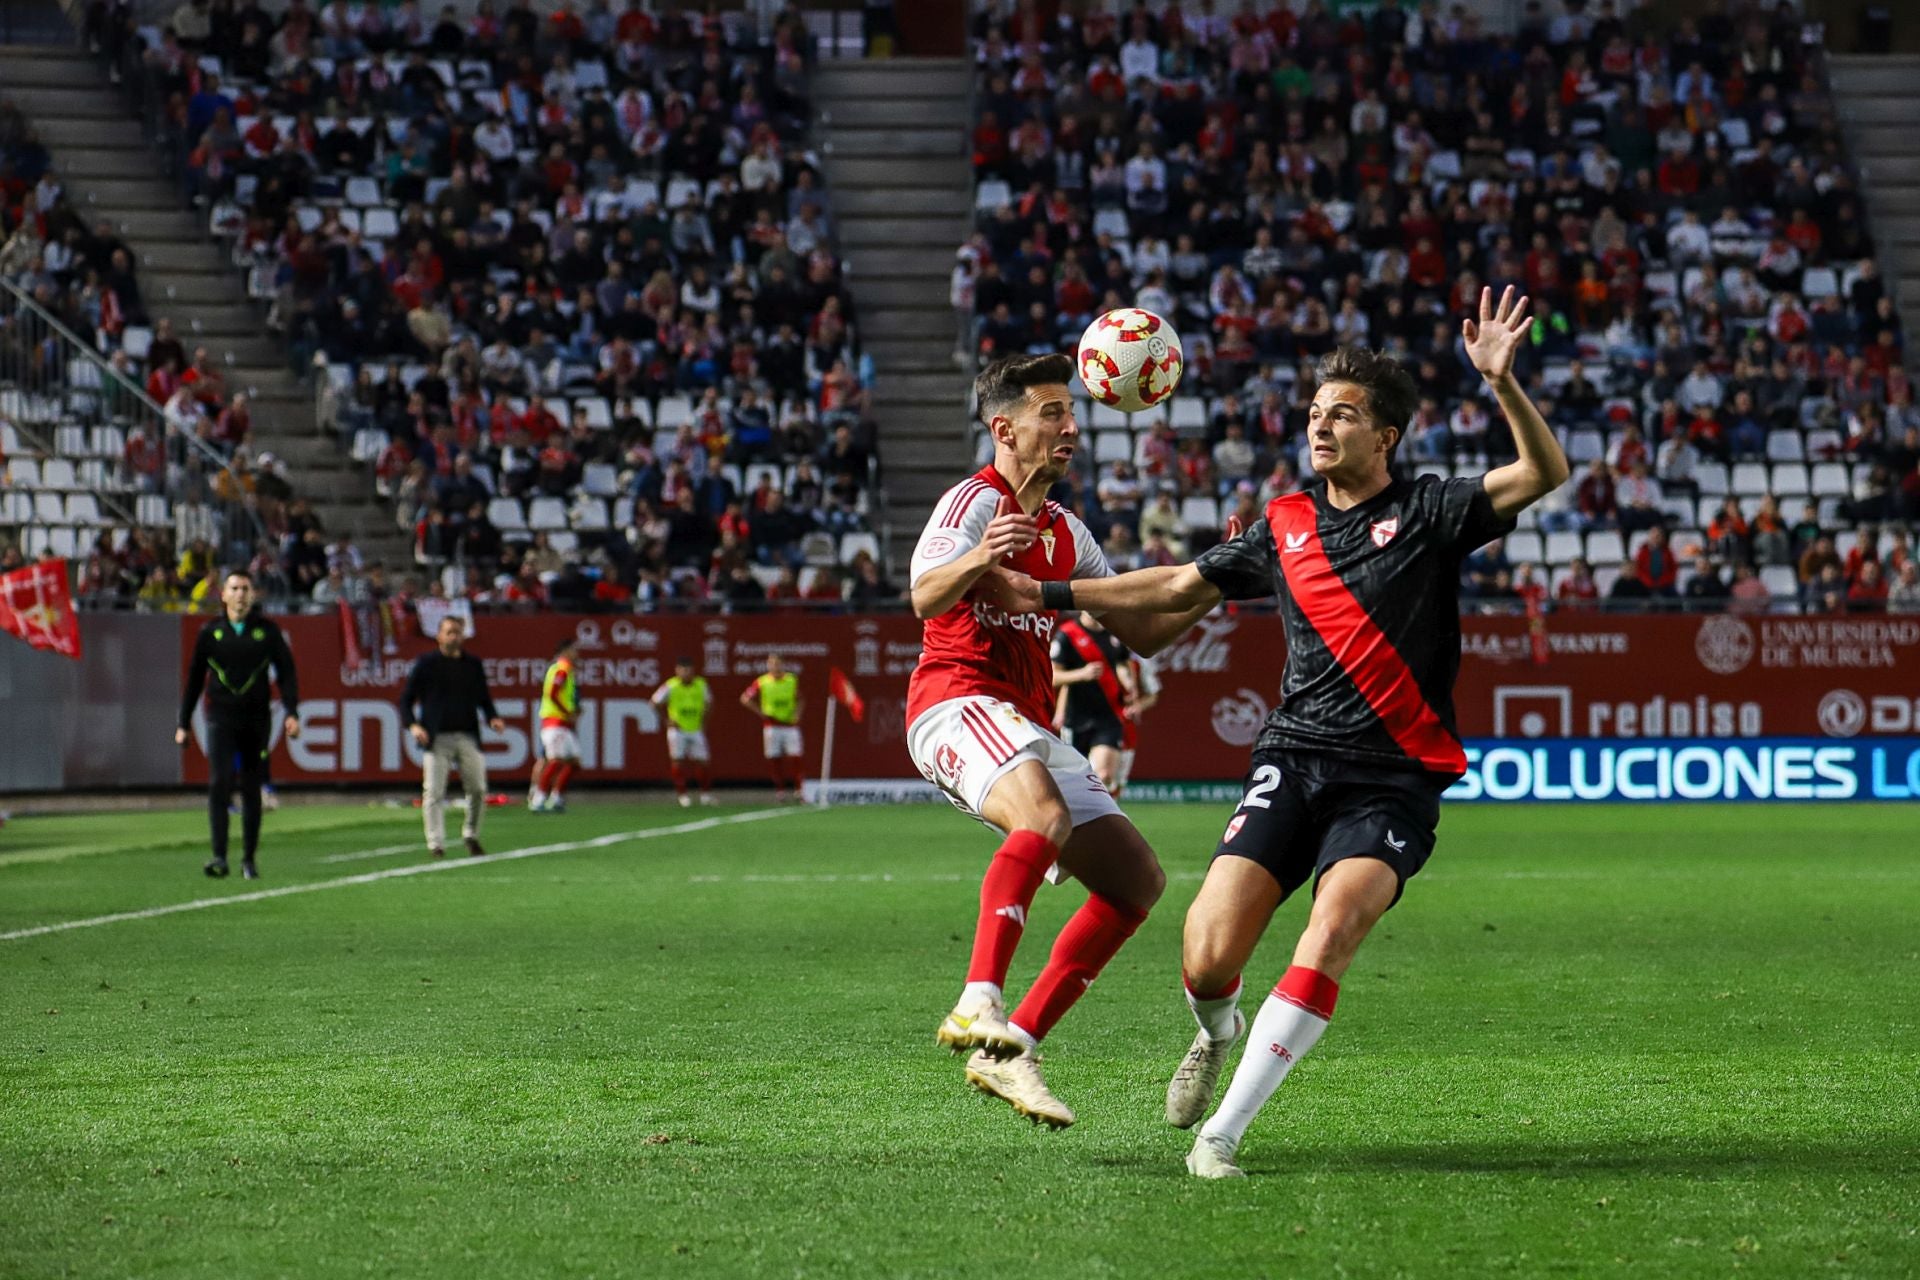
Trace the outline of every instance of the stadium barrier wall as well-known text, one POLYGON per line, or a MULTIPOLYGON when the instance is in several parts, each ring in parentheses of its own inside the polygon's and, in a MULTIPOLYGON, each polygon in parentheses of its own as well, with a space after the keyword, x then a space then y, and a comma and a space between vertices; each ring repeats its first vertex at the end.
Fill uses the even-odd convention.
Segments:
MULTIPOLYGON (((1559 614, 1538 625, 1520 617, 1464 617, 1457 705, 1460 730, 1481 755, 1482 793, 1496 797, 1513 788, 1514 757, 1487 753, 1535 740, 1548 750, 1544 770, 1528 766, 1551 794, 1576 759, 1598 768, 1596 751, 1646 746, 1667 759, 1697 741, 1721 751, 1773 740, 1882 741, 1891 754, 1920 735, 1920 617, 1635 616, 1559 614)), ((834 773, 847 779, 909 779, 903 721, 907 678, 919 654, 919 623, 905 614, 858 616, 747 614, 727 616, 482 616, 470 647, 485 660, 508 731, 486 737, 490 768, 501 782, 524 779, 533 759, 539 682, 556 641, 570 634, 579 642, 586 780, 653 783, 667 778, 661 720, 647 697, 683 654, 713 683, 715 704, 707 725, 718 777, 739 781, 763 778, 757 721, 736 702, 771 651, 780 652, 801 674, 808 767, 817 773, 829 666, 846 671, 869 706, 864 724, 839 719, 834 773)), ((1161 659, 1162 701, 1143 716, 1135 778, 1145 781, 1221 781, 1239 778, 1260 723, 1277 700, 1284 634, 1273 615, 1223 611, 1206 620, 1161 659)), ((306 729, 298 742, 276 744, 273 768, 279 782, 416 784, 419 752, 403 730, 396 700, 411 661, 427 643, 353 667, 344 664, 339 624, 328 616, 283 619, 300 662, 306 729)), ((1893 797, 1894 781, 1875 790, 1871 751, 1860 751, 1854 795, 1893 797)), ((183 662, 199 619, 162 619, 177 630, 166 646, 183 662)), ((172 780, 203 781, 205 758, 189 750, 172 780)), ((1613 790, 1634 799, 1644 765, 1632 763, 1613 790)), ((1674 799, 1696 789, 1695 757, 1687 756, 1674 799)), ((1908 756, 1883 758, 1889 780, 1907 777, 1908 756)))
POLYGON ((181 753, 171 740, 181 694, 180 621, 170 616, 82 614, 82 657, 78 662, 0 637, 0 716, 6 738, 0 744, 0 792, 171 786, 181 780, 181 753))

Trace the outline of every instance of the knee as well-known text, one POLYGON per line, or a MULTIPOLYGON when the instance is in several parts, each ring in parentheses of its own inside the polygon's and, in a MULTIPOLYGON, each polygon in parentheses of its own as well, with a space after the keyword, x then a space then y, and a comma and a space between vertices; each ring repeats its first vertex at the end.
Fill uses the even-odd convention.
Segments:
POLYGON ((1335 911, 1317 915, 1310 921, 1304 940, 1319 959, 1344 966, 1356 952, 1371 928, 1372 919, 1354 911, 1335 911))
POLYGON ((1227 930, 1210 927, 1206 921, 1199 919, 1190 910, 1185 923, 1182 962, 1183 973, 1190 984, 1203 992, 1226 986, 1240 971, 1245 960, 1237 951, 1227 930))
POLYGON ((1028 827, 1048 840, 1057 850, 1065 846, 1072 833, 1072 822, 1070 813, 1063 799, 1053 795, 1037 802, 1029 819, 1028 827))
POLYGON ((1137 877, 1132 904, 1144 913, 1154 907, 1163 895, 1166 887, 1166 875, 1156 858, 1149 854, 1141 871, 1137 877))

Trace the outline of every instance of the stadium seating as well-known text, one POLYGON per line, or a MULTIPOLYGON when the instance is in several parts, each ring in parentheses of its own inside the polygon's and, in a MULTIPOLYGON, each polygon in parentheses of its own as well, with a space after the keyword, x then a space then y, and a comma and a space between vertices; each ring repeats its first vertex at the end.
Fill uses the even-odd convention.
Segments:
MULTIPOLYGON (((1341 337, 1396 352, 1414 375, 1424 401, 1399 452, 1405 474, 1475 475, 1513 455, 1504 425, 1455 415, 1480 386, 1451 339, 1481 285, 1514 285, 1534 298, 1535 331, 1521 372, 1560 433, 1575 475, 1528 517, 1505 554, 1548 566, 1551 581, 1577 556, 1616 572, 1638 529, 1663 522, 1678 549, 1700 546, 1722 580, 1751 560, 1780 608, 1800 607, 1807 566, 1782 590, 1819 535, 1920 519, 1920 431, 1898 323, 1875 265, 1817 52, 1788 11, 1737 2, 1696 30, 1654 21, 1633 32, 1596 7, 1532 6, 1516 38, 1488 34, 1420 7, 1262 6, 1086 13, 1043 28, 1028 10, 992 7, 976 20, 975 232, 961 249, 980 356, 1071 344, 1088 309, 1135 304, 1168 313, 1186 342, 1187 376, 1167 411, 1128 418, 1096 405, 1080 419, 1094 439, 1058 492, 1105 539, 1148 504, 1109 515, 1097 491, 1116 478, 1177 495, 1181 529, 1209 537, 1208 504, 1285 493, 1310 473, 1299 445, 1315 359, 1341 337), (1209 457, 1236 419, 1258 451, 1251 479, 1220 476, 1209 457), (1172 451, 1151 434, 1162 421, 1201 449, 1172 451), (1740 528, 1711 532, 1728 496, 1739 502, 1740 528), (1622 484, 1649 510, 1617 512, 1622 484), (1357 87, 1379 86, 1379 101, 1359 101, 1357 87)), ((1689 607, 1724 606, 1703 580, 1689 607)), ((1887 607, 1870 589, 1846 607, 1887 607)), ((1475 607, 1519 607, 1505 595, 1475 607)))

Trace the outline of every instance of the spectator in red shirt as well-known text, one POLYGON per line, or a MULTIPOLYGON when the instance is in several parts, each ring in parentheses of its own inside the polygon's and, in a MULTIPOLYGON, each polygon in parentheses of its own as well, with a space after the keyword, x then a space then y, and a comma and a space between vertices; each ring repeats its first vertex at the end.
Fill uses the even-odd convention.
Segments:
POLYGON ((1610 468, 1604 460, 1595 459, 1576 489, 1575 503, 1583 524, 1589 527, 1610 527, 1614 522, 1617 514, 1614 482, 1610 468))
POLYGON ((1575 557, 1570 563, 1567 575, 1560 583, 1555 594, 1559 607, 1570 609, 1590 609, 1595 607, 1599 597, 1599 592, 1589 564, 1583 557, 1575 557))
POLYGON ((1676 596, 1677 561, 1668 543, 1668 538, 1664 527, 1654 526, 1633 558, 1639 579, 1655 597, 1671 598, 1676 596))
POLYGON ((1846 598, 1848 612, 1880 612, 1885 610, 1889 588, 1878 559, 1865 561, 1861 566, 1859 575, 1848 588, 1846 598))

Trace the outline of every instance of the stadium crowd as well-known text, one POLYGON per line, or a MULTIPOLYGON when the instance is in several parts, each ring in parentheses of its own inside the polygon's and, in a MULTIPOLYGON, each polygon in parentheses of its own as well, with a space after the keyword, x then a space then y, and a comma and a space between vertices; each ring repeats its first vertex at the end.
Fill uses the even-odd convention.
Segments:
POLYGON ((1097 9, 1044 20, 1032 4, 989 3, 975 20, 977 229, 957 255, 952 290, 973 355, 1067 347, 1101 310, 1135 304, 1171 317, 1186 342, 1187 377, 1169 415, 1082 414, 1094 446, 1057 496, 1084 514, 1117 566, 1181 560, 1309 475, 1301 445, 1315 357, 1355 342, 1396 352, 1423 394, 1399 452, 1402 469, 1475 472, 1514 456, 1510 439, 1459 351, 1459 319, 1484 286, 1515 286, 1535 299, 1528 379, 1576 464, 1576 475, 1526 527, 1467 566, 1462 589, 1478 607, 1586 606, 1603 597, 1649 606, 1764 609, 1781 600, 1820 610, 1920 609, 1910 530, 1920 513, 1920 428, 1899 320, 1878 270, 1811 32, 1791 5, 1715 4, 1697 21, 1614 0, 1530 0, 1516 35, 1485 33, 1463 8, 1384 0, 1369 13, 1336 14, 1327 6, 1169 4, 1154 11, 1137 1, 1116 14, 1097 9))
POLYGON ((584 575, 596 600, 667 600, 802 594, 832 597, 887 589, 864 537, 875 463, 862 362, 817 163, 804 149, 810 46, 797 13, 781 13, 761 39, 744 13, 701 18, 629 4, 479 6, 470 17, 368 6, 292 4, 276 15, 253 3, 188 0, 134 65, 191 194, 245 262, 298 371, 317 366, 329 381, 329 418, 413 536, 419 566, 458 565, 454 588, 489 590, 508 600, 577 595, 567 576, 584 575))

